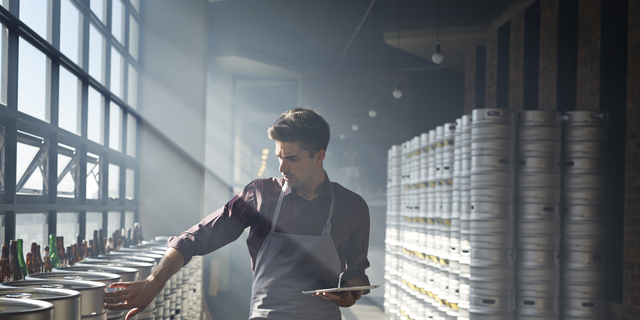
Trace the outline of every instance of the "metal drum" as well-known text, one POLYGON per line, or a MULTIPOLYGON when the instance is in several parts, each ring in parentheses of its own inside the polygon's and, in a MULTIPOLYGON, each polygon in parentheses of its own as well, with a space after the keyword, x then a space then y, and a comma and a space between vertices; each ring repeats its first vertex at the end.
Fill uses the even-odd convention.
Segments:
POLYGON ((81 294, 76 291, 64 289, 22 288, 0 287, 0 298, 19 299, 30 299, 51 302, 54 307, 54 320, 81 320, 81 294))
POLYGON ((605 117, 602 113, 595 111, 567 111, 563 116, 565 123, 567 127, 579 127, 583 126, 594 127, 600 127, 604 126, 605 122, 605 117))
POLYGON ((11 287, 30 288, 59 289, 73 290, 80 293, 82 301, 80 312, 83 320, 86 317, 98 315, 104 315, 104 319, 106 319, 106 311, 104 302, 106 289, 105 283, 90 281, 79 281, 52 279, 39 279, 37 280, 33 280, 15 281, 2 283, 3 286, 11 287))
POLYGON ((0 319, 7 320, 54 320, 54 305, 45 301, 0 298, 0 319))
POLYGON ((562 146, 562 141, 523 141, 518 143, 517 150, 517 154, 520 158, 539 157, 556 157, 561 154, 562 146))
POLYGON ((51 279, 60 280, 87 281, 93 281, 102 283, 108 286, 109 284, 122 281, 122 277, 116 274, 108 273, 86 272, 63 272, 47 273, 31 274, 26 277, 26 280, 42 280, 44 279, 49 280, 51 279))
POLYGON ((101 273, 105 273, 116 274, 122 277, 122 281, 126 282, 135 281, 138 276, 138 270, 131 268, 120 267, 98 266, 89 265, 87 266, 83 266, 63 267, 55 268, 51 271, 54 273, 79 272, 101 273))
POLYGON ((81 267, 89 267, 100 266, 100 268, 105 267, 128 268, 136 269, 138 273, 135 280, 143 280, 147 278, 152 273, 153 269, 153 264, 149 263, 129 261, 115 260, 104 260, 98 259, 88 258, 83 262, 76 264, 76 266, 81 267))

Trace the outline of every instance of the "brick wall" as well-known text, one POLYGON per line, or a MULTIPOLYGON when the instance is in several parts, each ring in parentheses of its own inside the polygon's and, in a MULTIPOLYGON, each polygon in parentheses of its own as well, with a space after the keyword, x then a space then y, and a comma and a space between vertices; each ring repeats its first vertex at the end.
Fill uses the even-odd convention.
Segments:
POLYGON ((509 84, 509 108, 518 111, 523 111, 523 103, 524 51, 524 40, 525 14, 523 10, 515 13, 515 14, 511 20, 510 29, 510 47, 509 53, 510 57, 509 84))
POLYGON ((640 0, 629 0, 628 33, 627 82, 626 136, 625 201, 624 244, 624 268, 623 275, 624 279, 623 304, 626 319, 640 319, 640 178, 640 0))
POLYGON ((496 108, 497 104, 497 78, 498 36, 498 30, 494 29, 489 32, 487 40, 486 51, 486 85, 485 108, 496 108))
POLYGON ((475 107, 476 93, 476 74, 477 52, 475 48, 470 50, 466 53, 465 60, 464 91, 465 93, 463 114, 470 114, 475 107))
POLYGON ((558 4, 559 0, 541 0, 541 24, 539 50, 540 55, 539 68, 539 108, 545 110, 557 110, 557 67, 558 59, 557 55, 558 51, 558 4))
POLYGON ((600 63, 601 9, 601 0, 580 0, 579 5, 578 30, 578 60, 577 83, 577 104, 576 106, 578 110, 600 110, 600 63))

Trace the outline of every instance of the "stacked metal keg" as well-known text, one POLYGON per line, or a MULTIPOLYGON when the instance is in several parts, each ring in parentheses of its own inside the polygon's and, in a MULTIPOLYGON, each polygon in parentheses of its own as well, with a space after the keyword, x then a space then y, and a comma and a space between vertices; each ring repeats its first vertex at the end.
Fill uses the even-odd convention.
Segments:
POLYGON ((560 216, 561 186, 561 151, 562 135, 561 116, 557 111, 536 110, 520 112, 518 120, 517 189, 517 263, 517 287, 516 306, 517 320, 558 320, 560 316, 559 302, 560 298, 560 256, 561 220, 560 216))
POLYGON ((562 306, 563 320, 603 320, 607 318, 606 301, 606 265, 607 249, 602 240, 607 233, 605 217, 606 186, 605 163, 605 137, 604 116, 600 113, 592 111, 575 111, 566 113, 565 120, 563 151, 565 156, 563 178, 563 237, 562 306))
POLYGON ((456 147, 459 147, 460 167, 458 179, 453 179, 458 182, 453 185, 459 185, 459 193, 460 195, 458 207, 460 211, 460 234, 459 275, 459 300, 458 304, 459 310, 458 320, 466 320, 469 318, 470 296, 470 215, 471 202, 470 193, 471 146, 471 118, 468 114, 461 117, 456 129, 459 134, 459 138, 456 138, 456 147))
POLYGON ((385 254, 385 291, 384 296, 385 300, 384 304, 385 312, 393 320, 398 310, 399 269, 398 264, 401 251, 400 235, 399 231, 400 223, 402 176, 402 168, 401 164, 402 152, 402 146, 398 145, 394 145, 389 149, 388 156, 387 208, 386 221, 385 254))
POLYGON ((515 173, 514 164, 516 123, 514 111, 506 109, 476 109, 472 111, 471 140, 471 205, 470 228, 471 251, 470 274, 470 319, 489 319, 496 320, 513 318, 514 271, 514 201, 515 173))
POLYGON ((427 144, 429 149, 428 154, 427 187, 427 221, 426 236, 427 240, 426 255, 426 279, 425 284, 426 298, 425 317, 428 319, 436 319, 439 315, 438 308, 439 304, 434 296, 434 293, 436 284, 435 279, 438 269, 435 261, 429 257, 436 255, 435 246, 435 234, 437 226, 436 223, 436 186, 437 182, 436 175, 436 160, 437 138, 436 130, 429 130, 427 144))

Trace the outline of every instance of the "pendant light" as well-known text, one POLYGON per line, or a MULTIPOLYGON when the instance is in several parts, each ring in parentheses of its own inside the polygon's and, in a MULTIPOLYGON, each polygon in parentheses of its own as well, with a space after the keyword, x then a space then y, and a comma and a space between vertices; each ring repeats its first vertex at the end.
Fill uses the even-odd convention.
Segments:
MULTIPOLYGON (((398 18, 397 39, 397 47, 399 51, 401 51, 400 46, 401 25, 401 0, 398 0, 398 18)), ((399 88, 399 81, 396 81, 395 86, 395 88, 392 94, 394 98, 399 99, 401 98, 403 94, 401 90, 399 88)))
POLYGON ((440 0, 437 0, 437 35, 436 40, 435 51, 432 56, 432 60, 435 64, 439 64, 438 65, 442 63, 444 59, 443 55, 441 53, 441 47, 439 43, 439 31, 440 11, 440 0))
POLYGON ((374 109, 375 103, 372 103, 369 111, 368 114, 371 118, 375 118, 377 115, 377 111, 374 109))

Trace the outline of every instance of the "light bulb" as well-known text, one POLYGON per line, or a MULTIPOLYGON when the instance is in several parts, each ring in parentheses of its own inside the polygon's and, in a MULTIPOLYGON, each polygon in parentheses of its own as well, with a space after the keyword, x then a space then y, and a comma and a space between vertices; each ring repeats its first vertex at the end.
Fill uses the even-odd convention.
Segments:
POLYGON ((397 89, 395 89, 392 94, 393 94, 393 95, 396 99, 400 99, 401 98, 403 94, 401 90, 397 89))
POLYGON ((339 138, 340 140, 344 140, 346 137, 346 135, 344 134, 339 134, 339 138))
POLYGON ((358 125, 354 123, 353 125, 352 123, 351 129, 354 131, 358 131, 359 127, 358 125))
POLYGON ((444 58, 442 54, 438 52, 435 52, 432 56, 432 61, 436 64, 441 64, 443 62, 444 58))
POLYGON ((444 58, 442 54, 441 53, 441 48, 439 42, 436 42, 435 51, 433 55, 432 56, 432 61, 436 64, 440 64, 443 62, 444 58))
POLYGON ((377 111, 376 111, 372 109, 371 109, 368 114, 370 114, 368 115, 372 118, 375 118, 377 115, 377 111))

